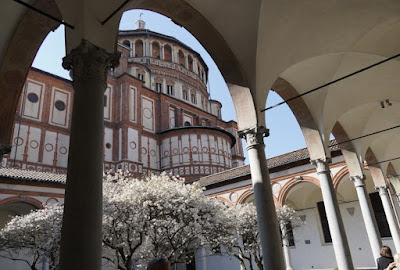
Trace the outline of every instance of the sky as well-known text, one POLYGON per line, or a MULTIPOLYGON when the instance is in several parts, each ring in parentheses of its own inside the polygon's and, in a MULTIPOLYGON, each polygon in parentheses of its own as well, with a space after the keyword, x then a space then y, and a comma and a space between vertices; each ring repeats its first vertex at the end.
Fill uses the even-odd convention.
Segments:
MULTIPOLYGON (((236 115, 231 97, 225 81, 214 61, 196 38, 184 28, 175 24, 169 18, 154 12, 143 10, 132 10, 124 13, 120 23, 120 30, 129 30, 136 29, 136 21, 139 19, 140 13, 143 13, 142 18, 146 23, 146 28, 152 31, 175 37, 199 53, 206 63, 209 69, 209 90, 212 99, 216 99, 222 103, 222 118, 227 121, 232 120, 236 120, 236 115)), ((272 157, 302 148, 306 147, 305 141, 298 124, 294 116, 286 104, 275 108, 266 112, 266 127, 270 129, 270 136, 265 139, 267 157, 272 157)), ((68 72, 62 68, 62 59, 65 55, 65 45, 64 26, 61 26, 53 32, 50 32, 40 48, 33 63, 34 67, 38 68, 65 78, 70 78, 68 72)), ((283 100, 275 93, 270 90, 267 102, 267 106, 275 104, 283 100)), ((248 162, 246 149, 244 149, 247 164, 248 162)), ((245 144, 243 140, 244 148, 245 144)))

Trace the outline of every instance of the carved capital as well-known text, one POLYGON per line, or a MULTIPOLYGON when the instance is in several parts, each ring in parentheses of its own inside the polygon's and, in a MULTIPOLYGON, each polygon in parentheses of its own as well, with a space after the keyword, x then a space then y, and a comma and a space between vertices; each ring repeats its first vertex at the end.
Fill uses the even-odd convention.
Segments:
POLYGON ((82 40, 81 44, 76 48, 71 51, 67 56, 63 58, 63 62, 62 64, 63 68, 71 71, 71 76, 73 79, 74 83, 85 80, 98 80, 106 83, 108 71, 112 68, 119 65, 119 61, 120 55, 117 53, 112 54, 103 49, 96 46, 85 40, 82 40))
POLYGON ((354 184, 357 189, 357 187, 361 187, 365 186, 365 179, 366 179, 365 175, 358 175, 354 176, 350 176, 350 180, 353 181, 354 184))
POLYGON ((248 150, 253 148, 257 146, 258 145, 263 145, 264 143, 263 138, 269 136, 269 130, 264 127, 265 126, 259 126, 257 125, 250 128, 238 131, 238 134, 240 138, 244 138, 246 141, 246 149, 248 150))
POLYGON ((387 196, 387 186, 383 185, 381 186, 375 186, 375 188, 379 193, 380 196, 387 196))
POLYGON ((313 160, 310 160, 311 164, 315 166, 317 170, 317 174, 323 174, 330 173, 329 164, 330 162, 331 164, 331 158, 325 157, 326 158, 321 158, 313 160))

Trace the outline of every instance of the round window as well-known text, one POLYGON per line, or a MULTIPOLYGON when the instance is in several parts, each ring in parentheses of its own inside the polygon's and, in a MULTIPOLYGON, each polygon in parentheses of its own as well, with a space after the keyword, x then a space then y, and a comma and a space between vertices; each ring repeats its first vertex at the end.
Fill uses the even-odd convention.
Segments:
POLYGON ((29 93, 27 97, 30 102, 34 103, 38 102, 39 98, 38 97, 35 93, 29 93))
POLYGON ((106 148, 110 149, 111 148, 111 144, 110 143, 106 143, 106 148))
POLYGON ((55 102, 55 107, 60 111, 64 111, 65 109, 65 103, 62 101, 59 100, 55 102))

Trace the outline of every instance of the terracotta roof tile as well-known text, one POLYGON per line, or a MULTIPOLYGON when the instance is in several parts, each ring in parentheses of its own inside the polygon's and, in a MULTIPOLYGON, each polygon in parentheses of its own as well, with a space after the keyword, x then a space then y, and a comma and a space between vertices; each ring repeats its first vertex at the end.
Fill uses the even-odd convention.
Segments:
MULTIPOLYGON (((198 181, 201 186, 206 186, 217 183, 227 180, 231 179, 236 178, 250 174, 250 165, 245 165, 243 166, 237 167, 214 174, 208 176, 202 177, 198 181)), ((297 150, 277 156, 267 159, 267 163, 269 168, 273 168, 277 167, 297 161, 307 159, 309 158, 309 153, 307 148, 297 150)), ((336 145, 336 140, 331 140, 329 145, 335 145, 329 149, 332 151, 339 149, 339 145, 336 145)))
POLYGON ((44 172, 29 170, 20 169, 8 168, 0 168, 0 177, 5 177, 14 179, 25 180, 40 181, 44 182, 65 183, 66 181, 66 174, 54 173, 48 172, 44 172))

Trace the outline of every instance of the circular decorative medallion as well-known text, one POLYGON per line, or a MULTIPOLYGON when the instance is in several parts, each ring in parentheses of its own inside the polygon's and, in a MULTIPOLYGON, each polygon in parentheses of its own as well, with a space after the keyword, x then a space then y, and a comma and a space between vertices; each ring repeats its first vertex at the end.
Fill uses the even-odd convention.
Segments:
POLYGON ((274 194, 279 194, 279 193, 281 189, 281 185, 278 183, 276 183, 272 185, 272 190, 274 194))
POLYGON ((232 202, 236 202, 238 198, 238 194, 236 192, 232 192, 230 195, 230 199, 232 202))
POLYGON ((188 153, 189 152, 189 148, 188 147, 184 147, 183 149, 183 153, 188 153))
POLYGON ((24 142, 24 140, 20 137, 18 137, 14 139, 14 143, 18 146, 22 145, 24 142))
POLYGON ((165 152, 164 150, 164 155, 165 157, 169 156, 169 151, 167 149, 165 152))
POLYGON ((62 111, 64 111, 66 106, 64 102, 60 100, 59 100, 55 102, 55 106, 57 110, 62 111))
POLYGON ((147 149, 143 147, 142 146, 141 151, 144 155, 145 154, 147 153, 147 149))
POLYGON ((50 198, 46 201, 46 205, 54 205, 58 204, 58 200, 55 198, 50 198))
POLYGON ((39 143, 35 140, 33 140, 30 142, 30 146, 33 150, 34 149, 38 148, 39 143))
POLYGON ((198 151, 198 147, 194 146, 193 148, 192 146, 192 152, 196 152, 195 153, 198 151))
POLYGON ((154 157, 155 155, 156 157, 156 151, 155 150, 151 150, 150 153, 150 155, 154 157))
POLYGON ((29 93, 27 97, 28 100, 33 103, 37 103, 39 99, 37 95, 38 94, 33 93, 29 93))
POLYGON ((202 150, 204 153, 208 153, 208 148, 207 147, 203 147, 202 150))
POLYGON ((49 152, 53 150, 53 145, 48 143, 48 144, 45 145, 45 149, 48 153, 49 152))
POLYGON ((136 171, 136 165, 132 164, 131 165, 130 167, 131 171, 136 171))
POLYGON ((143 114, 145 118, 150 119, 152 118, 152 111, 148 108, 144 108, 143 110, 143 114))
POLYGON ((130 144, 130 148, 132 149, 136 149, 137 146, 135 142, 131 141, 130 144))
POLYGON ((59 150, 60 153, 64 155, 65 154, 67 153, 67 148, 65 147, 60 147, 59 150))
POLYGON ((213 153, 214 155, 215 151, 215 148, 211 148, 210 150, 212 154, 213 153))
POLYGON ((173 150, 173 154, 178 154, 179 152, 177 148, 174 148, 173 150))

